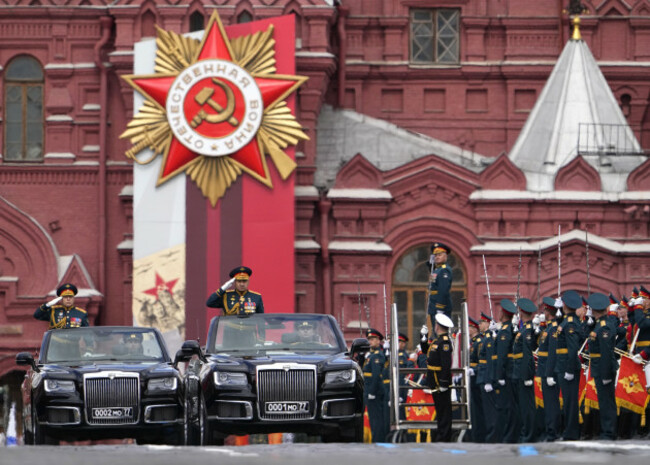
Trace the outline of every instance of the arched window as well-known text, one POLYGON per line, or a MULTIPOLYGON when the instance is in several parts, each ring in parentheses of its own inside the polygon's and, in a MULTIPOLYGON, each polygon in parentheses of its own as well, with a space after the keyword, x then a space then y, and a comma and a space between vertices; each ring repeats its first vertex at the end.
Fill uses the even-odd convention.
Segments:
POLYGON ((36 59, 28 56, 20 56, 10 62, 4 74, 5 94, 5 134, 4 161, 42 161, 43 157, 44 125, 43 108, 43 99, 44 77, 42 67, 36 59))
POLYGON ((199 11, 195 11, 190 15, 189 22, 189 32, 193 32, 203 30, 205 27, 205 19, 203 14, 199 11))
POLYGON ((252 22, 253 18, 251 14, 247 11, 242 11, 237 17, 237 23, 245 23, 252 22))
MULTIPOLYGON (((415 347, 419 341, 419 331, 422 325, 428 322, 427 311, 427 295, 430 271, 427 265, 430 257, 430 244, 424 244, 413 247, 409 250, 399 259, 394 270, 392 284, 393 302, 397 303, 399 331, 406 334, 409 338, 409 348, 415 347)), ((453 251, 448 256, 447 265, 451 267, 453 274, 453 279, 451 291, 452 303, 452 320, 457 323, 460 312, 461 302, 466 298, 467 289, 466 270, 458 257, 453 251)))

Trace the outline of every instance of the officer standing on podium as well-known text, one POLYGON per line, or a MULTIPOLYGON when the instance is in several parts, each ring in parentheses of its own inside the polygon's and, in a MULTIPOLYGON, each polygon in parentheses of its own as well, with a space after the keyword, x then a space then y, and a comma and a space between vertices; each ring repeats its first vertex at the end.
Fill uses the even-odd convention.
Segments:
POLYGON ((450 386, 451 382, 452 347, 450 338, 448 334, 449 329, 453 327, 453 323, 451 319, 442 313, 438 313, 435 317, 435 330, 437 337, 430 345, 427 360, 427 373, 426 384, 431 389, 435 405, 437 420, 436 442, 451 442, 451 435, 452 411, 450 386))

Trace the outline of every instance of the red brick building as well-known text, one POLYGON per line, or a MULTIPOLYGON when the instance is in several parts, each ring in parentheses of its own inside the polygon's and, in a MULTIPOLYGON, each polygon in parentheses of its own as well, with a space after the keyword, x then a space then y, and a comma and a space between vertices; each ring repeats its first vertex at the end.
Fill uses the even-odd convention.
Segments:
MULTIPOLYGON (((0 142, 0 383, 17 387, 22 376, 13 363, 16 352, 37 349, 45 326, 31 317, 35 308, 51 296, 58 283, 72 279, 80 288, 79 305, 86 308, 95 324, 131 324, 132 166, 124 155, 130 144, 118 138, 133 114, 133 91, 120 77, 133 71, 133 43, 155 36, 155 25, 177 32, 201 30, 215 7, 225 25, 293 13, 296 17, 297 74, 310 77, 299 91, 297 116, 311 139, 298 147, 296 181, 296 310, 331 313, 339 318, 350 339, 366 324, 384 329, 384 284, 388 302, 396 300, 405 330, 417 328, 424 319, 427 250, 431 240, 441 240, 452 246, 455 276, 453 292, 456 305, 465 297, 473 315, 488 307, 482 256, 486 257, 492 301, 518 294, 532 297, 557 294, 558 257, 561 261, 562 287, 624 294, 650 277, 648 227, 650 219, 649 165, 640 158, 650 150, 650 0, 583 1, 580 56, 593 57, 638 144, 626 149, 613 140, 592 150, 576 141, 574 149, 536 173, 523 162, 534 150, 513 157, 512 150, 570 38, 568 0, 343 0, 102 1, 16 0, 0 6, 0 51, 2 111, 0 142), (630 157, 638 161, 620 169, 597 151, 601 149, 614 161, 630 157), (558 255, 558 227, 563 233, 558 255)), ((563 122, 539 116, 534 124, 555 135, 549 121, 563 122)), ((583 86, 593 84, 591 67, 584 74, 583 86)), ((589 117, 585 124, 611 124, 589 117)), ((574 119, 584 101, 567 114, 574 119)), ((553 116, 561 115, 562 104, 556 104, 553 116)))

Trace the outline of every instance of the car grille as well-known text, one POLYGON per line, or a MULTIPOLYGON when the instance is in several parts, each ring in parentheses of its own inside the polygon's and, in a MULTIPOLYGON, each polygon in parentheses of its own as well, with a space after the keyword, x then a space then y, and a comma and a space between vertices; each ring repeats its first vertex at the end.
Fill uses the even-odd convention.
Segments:
POLYGON ((257 390, 259 415, 262 420, 286 421, 315 418, 316 410, 316 368, 309 365, 287 364, 273 364, 275 365, 260 366, 257 370, 257 390), (308 402, 307 411, 294 413, 280 412, 267 413, 265 408, 266 402, 308 402))
POLYGON ((139 413, 140 385, 138 373, 110 372, 92 374, 84 376, 85 398, 85 412, 88 425, 111 425, 136 424, 139 419, 139 413), (131 408, 131 415, 114 416, 99 418, 93 415, 93 409, 115 409, 117 408, 131 408))

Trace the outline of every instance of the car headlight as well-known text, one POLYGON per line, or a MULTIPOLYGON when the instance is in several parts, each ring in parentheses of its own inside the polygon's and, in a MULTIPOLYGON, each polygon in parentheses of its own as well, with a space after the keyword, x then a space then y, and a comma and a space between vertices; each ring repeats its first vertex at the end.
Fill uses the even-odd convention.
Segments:
POLYGON ((326 373, 325 378, 325 384, 353 384, 356 380, 356 371, 353 369, 349 369, 347 370, 334 371, 326 373))
POLYGON ((245 386, 248 382, 247 378, 246 373, 231 372, 219 371, 214 371, 214 381, 215 385, 220 387, 227 386, 245 386))
POLYGON ((74 381, 70 380, 45 379, 44 386, 46 392, 55 393, 60 393, 75 392, 76 389, 74 381))
POLYGON ((148 382, 147 388, 149 392, 154 392, 175 391, 177 387, 177 379, 174 377, 166 377, 164 378, 158 378, 150 379, 148 382))

